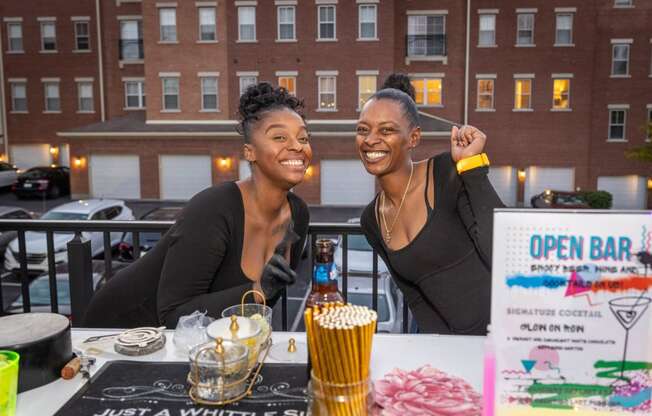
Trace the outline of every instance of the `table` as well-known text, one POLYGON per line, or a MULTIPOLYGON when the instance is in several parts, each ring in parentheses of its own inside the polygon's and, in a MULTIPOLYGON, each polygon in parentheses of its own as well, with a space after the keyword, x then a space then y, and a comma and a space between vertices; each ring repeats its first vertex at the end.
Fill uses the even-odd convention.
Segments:
MULTIPOLYGON (((396 367, 408 370, 427 364, 453 375, 461 377, 469 382, 478 392, 482 391, 482 378, 484 337, 468 336, 448 336, 417 334, 378 334, 374 336, 371 364, 372 379, 379 379, 396 367)), ((39 416, 52 415, 68 401, 87 381, 79 374, 70 380, 60 379, 43 386, 18 395, 16 416, 39 416)), ((168 330, 166 348, 147 356, 133 357, 124 356, 113 352, 106 352, 96 357, 97 363, 91 368, 91 376, 105 363, 112 360, 161 361, 187 361, 187 357, 176 349, 172 341, 173 331, 168 330)), ((88 337, 115 333, 117 330, 104 330, 73 328, 72 333, 72 341, 73 349, 88 337)), ((273 332, 273 343, 287 343, 292 336, 299 342, 305 342, 305 333, 273 332)), ((275 362, 269 358, 266 362, 275 362)))

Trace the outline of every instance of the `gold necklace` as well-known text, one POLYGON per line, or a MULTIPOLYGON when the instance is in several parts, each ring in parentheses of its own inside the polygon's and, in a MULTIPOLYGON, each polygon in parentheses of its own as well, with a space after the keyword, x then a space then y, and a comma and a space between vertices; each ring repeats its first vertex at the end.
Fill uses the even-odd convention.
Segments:
MULTIPOLYGON (((381 209, 381 221, 386 232, 384 238, 386 244, 389 244, 391 240, 391 233, 396 223, 408 192, 413 174, 413 164, 411 161, 411 170, 407 185, 404 192, 402 197, 398 208, 393 221, 391 227, 388 227, 386 217, 383 209, 381 209)), ((386 211, 386 198, 384 190, 381 195, 382 198, 381 205, 386 211)))

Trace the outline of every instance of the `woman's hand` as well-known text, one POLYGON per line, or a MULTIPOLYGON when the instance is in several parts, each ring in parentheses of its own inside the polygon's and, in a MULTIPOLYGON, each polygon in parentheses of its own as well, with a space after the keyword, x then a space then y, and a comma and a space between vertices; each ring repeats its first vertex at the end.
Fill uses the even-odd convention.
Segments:
POLYGON ((293 284, 296 280, 297 276, 286 260, 281 254, 275 253, 264 267, 260 283, 261 288, 267 299, 273 299, 285 286, 293 284))
POLYGON ((469 125, 464 125, 459 129, 454 125, 451 132, 451 155, 455 163, 462 159, 482 153, 485 146, 487 137, 481 130, 469 125))

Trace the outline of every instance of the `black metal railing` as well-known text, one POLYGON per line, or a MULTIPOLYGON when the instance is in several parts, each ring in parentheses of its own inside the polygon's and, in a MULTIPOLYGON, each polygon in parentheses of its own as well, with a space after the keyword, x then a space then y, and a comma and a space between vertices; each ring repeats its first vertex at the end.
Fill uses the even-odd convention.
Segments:
POLYGON ((143 39, 119 39, 119 59, 124 61, 135 60, 140 60, 144 59, 144 54, 143 39))
MULTIPOLYGON (((105 276, 109 279, 113 272, 113 246, 110 233, 131 233, 132 239, 133 258, 140 258, 140 233, 165 233, 174 223, 169 221, 88 221, 0 220, 0 232, 17 231, 18 246, 17 261, 19 267, 14 272, 18 274, 22 299, 23 312, 31 312, 31 304, 29 287, 31 277, 35 274, 29 271, 25 233, 29 231, 45 233, 47 248, 47 270, 49 285, 50 311, 59 313, 54 238, 54 233, 74 233, 73 237, 67 244, 67 260, 70 297, 70 316, 73 324, 78 325, 88 306, 94 290, 92 263, 91 241, 84 237, 84 233, 102 233, 105 276)), ((341 267, 342 293, 346 300, 349 292, 348 236, 361 235, 360 224, 338 223, 311 223, 309 229, 309 238, 308 251, 318 237, 333 236, 341 238, 342 250, 341 267)), ((379 278, 378 255, 374 250, 370 277, 372 281, 372 308, 378 310, 379 278)), ((402 315, 402 332, 408 332, 408 310, 407 303, 403 301, 400 312, 396 303, 395 317, 402 315)), ((284 293, 282 299, 282 330, 288 330, 288 296, 284 293)), ((8 305, 4 305, 2 284, 0 284, 0 315, 4 313, 8 305)), ((313 256, 309 250, 310 266, 310 275, 312 274, 313 256)), ((311 276, 305 276, 310 282, 311 276)))
POLYGON ((447 40, 445 34, 433 34, 429 35, 406 35, 407 57, 425 57, 446 56, 447 52, 447 40))

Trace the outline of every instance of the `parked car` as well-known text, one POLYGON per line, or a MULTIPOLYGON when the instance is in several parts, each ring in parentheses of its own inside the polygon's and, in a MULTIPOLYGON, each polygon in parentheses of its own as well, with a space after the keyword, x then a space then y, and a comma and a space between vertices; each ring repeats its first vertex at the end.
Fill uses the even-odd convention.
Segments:
POLYGON ((62 195, 66 195, 70 193, 69 168, 61 166, 59 167, 35 167, 30 169, 19 175, 15 183, 12 187, 12 190, 18 198, 22 198, 32 196, 56 198, 62 195))
MULTIPOLYGON (((6 206, 0 206, 0 219, 18 219, 25 220, 32 219, 36 218, 36 214, 28 211, 20 207, 6 206)), ((0 256, 4 256, 4 254, 8 244, 14 239, 18 236, 16 231, 6 231, 1 233, 0 234, 0 256)))
MULTIPOLYGON (((58 206, 49 211, 42 216, 41 220, 133 220, 134 216, 130 208, 125 205, 124 201, 105 199, 90 199, 72 202, 58 206)), ((25 232, 26 245, 27 267, 30 272, 42 272, 48 270, 47 259, 47 244, 45 232, 25 232)), ((67 261, 67 243, 74 238, 73 232, 60 232, 54 234, 55 264, 59 264, 67 261)), ((20 266, 18 259, 18 240, 14 239, 9 245, 9 249, 5 254, 5 270, 10 271, 18 270, 20 266)), ((82 236, 91 241, 91 252, 94 257, 104 254, 103 232, 83 232, 82 236)), ((117 245, 120 241, 122 232, 110 232, 110 238, 112 247, 117 245)))
POLYGON ((5 162, 0 162, 0 188, 5 188, 10 187, 16 182, 18 175, 18 170, 16 166, 5 162))
POLYGON ((589 209, 591 208, 587 202, 583 197, 581 193, 564 191, 545 190, 545 191, 532 197, 531 200, 531 204, 533 208, 552 208, 581 209, 589 209))
MULTIPOLYGON (((32 312, 51 312, 49 275, 44 273, 33 280, 29 285, 30 303, 32 312)), ((57 297, 58 309, 58 313, 68 316, 71 316, 70 287, 69 283, 68 264, 64 263, 56 266, 57 297)), ((92 266, 93 286, 96 291, 105 284, 108 277, 104 262, 103 260, 92 260, 92 266)), ((16 300, 12 302, 6 310, 7 313, 23 313, 23 299, 21 294, 16 300)), ((128 263, 112 261, 112 275, 121 269, 126 267, 128 263)))
MULTIPOLYGON (((171 206, 167 207, 158 207, 144 214, 140 219, 144 221, 176 221, 183 207, 181 206, 171 206)), ((118 245, 118 255, 120 260, 125 261, 134 261, 133 244, 133 232, 125 232, 122 239, 118 245)), ((148 251, 160 240, 162 236, 160 232, 139 232, 140 255, 142 256, 148 251)))

